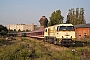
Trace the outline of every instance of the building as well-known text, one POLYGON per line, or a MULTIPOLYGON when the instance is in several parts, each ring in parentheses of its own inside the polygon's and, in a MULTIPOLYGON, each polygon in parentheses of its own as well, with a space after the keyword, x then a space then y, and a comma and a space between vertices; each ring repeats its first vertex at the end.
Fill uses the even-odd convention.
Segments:
POLYGON ((35 30, 37 25, 34 25, 33 23, 29 25, 25 24, 9 24, 7 27, 7 29, 14 30, 18 31, 18 30, 22 31, 26 31, 27 30, 31 31, 35 30))
POLYGON ((48 21, 48 19, 44 16, 42 16, 39 21, 40 23, 40 28, 44 28, 47 27, 48 21))
POLYGON ((75 30, 76 38, 78 39, 88 37, 90 37, 90 22, 89 24, 85 24, 75 25, 75 30))

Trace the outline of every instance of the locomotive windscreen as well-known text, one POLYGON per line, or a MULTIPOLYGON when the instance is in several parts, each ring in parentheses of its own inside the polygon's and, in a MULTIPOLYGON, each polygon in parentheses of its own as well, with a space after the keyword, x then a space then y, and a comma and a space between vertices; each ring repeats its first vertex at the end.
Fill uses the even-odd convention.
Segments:
POLYGON ((58 26, 57 29, 57 31, 62 30, 74 30, 74 26, 58 26))

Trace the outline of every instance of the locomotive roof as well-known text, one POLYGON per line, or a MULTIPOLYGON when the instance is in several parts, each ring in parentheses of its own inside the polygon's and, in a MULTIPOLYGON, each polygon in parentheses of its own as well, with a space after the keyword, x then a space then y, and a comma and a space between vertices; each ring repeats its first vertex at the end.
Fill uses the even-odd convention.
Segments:
POLYGON ((74 26, 71 24, 58 24, 61 26, 74 26))
MULTIPOLYGON (((68 24, 64 23, 66 24, 62 23, 64 24, 53 25, 56 26, 74 26, 72 24, 68 24)), ((51 27, 53 26, 48 26, 51 27)))

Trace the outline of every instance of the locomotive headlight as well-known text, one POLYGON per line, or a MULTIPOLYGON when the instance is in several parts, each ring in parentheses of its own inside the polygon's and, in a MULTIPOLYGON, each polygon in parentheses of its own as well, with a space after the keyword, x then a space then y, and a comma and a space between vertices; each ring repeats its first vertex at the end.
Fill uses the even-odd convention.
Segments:
POLYGON ((75 40, 75 38, 72 38, 72 40, 75 40))
POLYGON ((66 32, 65 36, 69 36, 68 32, 66 32))
POLYGON ((63 38, 60 38, 60 42, 62 39, 63 38))
POLYGON ((68 35, 68 32, 66 32, 66 35, 68 35))

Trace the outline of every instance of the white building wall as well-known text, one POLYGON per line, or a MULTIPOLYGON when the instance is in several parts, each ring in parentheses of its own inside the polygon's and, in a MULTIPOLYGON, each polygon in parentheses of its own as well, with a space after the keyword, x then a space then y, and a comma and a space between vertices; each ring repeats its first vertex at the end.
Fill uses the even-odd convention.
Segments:
POLYGON ((12 30, 16 29, 16 25, 14 24, 10 24, 9 26, 8 24, 8 29, 12 30))
POLYGON ((17 29, 16 30, 17 32, 20 28, 21 31, 25 31, 28 30, 33 31, 35 28, 34 24, 28 24, 30 25, 24 24, 10 24, 6 27, 11 30, 17 29))

